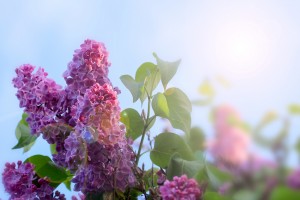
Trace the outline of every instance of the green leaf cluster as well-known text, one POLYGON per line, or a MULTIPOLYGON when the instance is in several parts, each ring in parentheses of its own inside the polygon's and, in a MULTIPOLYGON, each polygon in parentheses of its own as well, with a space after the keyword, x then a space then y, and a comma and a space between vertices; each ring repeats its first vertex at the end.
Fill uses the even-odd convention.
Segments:
POLYGON ((31 134, 31 131, 26 120, 28 116, 26 113, 23 113, 22 118, 19 122, 16 128, 15 133, 17 140, 18 138, 18 143, 11 149, 16 149, 23 148, 23 152, 25 153, 25 152, 29 151, 34 144, 37 138, 37 136, 31 134))
MULTIPOLYGON (((131 92, 133 99, 133 103, 140 99, 142 105, 146 98, 152 102, 151 105, 155 115, 169 120, 174 128, 178 128, 188 134, 191 127, 191 117, 190 115, 192 108, 190 101, 184 92, 177 88, 167 88, 168 83, 176 73, 181 60, 173 62, 168 62, 161 59, 154 53, 157 63, 156 65, 150 62, 143 63, 137 70, 134 78, 129 75, 124 75, 120 77, 124 85, 131 92), (161 82, 165 92, 159 92, 153 95, 153 92, 159 84, 161 82)), ((142 123, 143 119, 139 114, 132 110, 126 109, 121 115, 121 120, 125 125, 127 129, 127 135, 130 135, 134 139, 141 135, 142 129, 142 125, 145 126, 146 122, 142 123), (136 126, 132 124, 136 122, 136 126)))

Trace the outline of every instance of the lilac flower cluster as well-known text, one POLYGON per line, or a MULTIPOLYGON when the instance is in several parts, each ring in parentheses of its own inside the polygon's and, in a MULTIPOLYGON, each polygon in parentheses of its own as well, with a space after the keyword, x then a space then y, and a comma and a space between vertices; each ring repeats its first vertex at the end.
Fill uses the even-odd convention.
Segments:
POLYGON ((64 90, 51 79, 47 78, 47 74, 44 69, 40 68, 34 74, 33 72, 35 67, 31 65, 27 64, 23 65, 16 69, 17 76, 13 80, 14 87, 18 89, 16 96, 20 101, 20 107, 24 107, 26 109, 24 110, 28 115, 27 122, 29 123, 32 133, 37 135, 41 132, 41 128, 45 127, 46 125, 61 121, 64 121, 62 108, 63 108, 65 94, 64 90))
POLYGON ((186 175, 182 175, 181 177, 174 176, 172 181, 165 181, 164 185, 160 187, 160 189, 161 197, 165 200, 183 199, 186 200, 195 200, 199 199, 201 195, 201 191, 199 187, 197 182, 193 179, 188 179, 186 175))
POLYGON ((120 119, 120 109, 117 97, 119 90, 113 87, 108 77, 108 68, 110 64, 108 61, 108 53, 103 44, 92 40, 85 40, 80 49, 75 50, 72 61, 68 64, 68 68, 63 75, 67 85, 64 89, 49 78, 42 68, 39 68, 37 72, 33 73, 34 67, 30 65, 23 65, 16 70, 17 77, 13 79, 14 86, 18 89, 17 96, 20 101, 20 107, 24 107, 29 116, 27 120, 33 134, 37 134, 42 133, 45 140, 51 144, 55 144, 57 153, 53 155, 53 159, 56 164, 67 168, 76 175, 73 180, 76 190, 84 192, 103 191, 110 191, 114 188, 124 191, 128 186, 132 186, 135 182, 135 178, 132 169, 134 161, 134 154, 125 136, 125 127, 119 123, 120 119))
POLYGON ((83 96, 87 90, 96 83, 103 85, 106 83, 110 84, 110 80, 108 78, 108 68, 110 64, 108 61, 108 53, 105 48, 103 44, 92 40, 85 40, 80 49, 75 50, 75 55, 74 53, 73 59, 68 65, 68 69, 64 72, 63 76, 68 86, 66 89, 70 99, 76 100, 78 96, 83 96))
POLYGON ((107 83, 102 86, 96 82, 91 88, 87 90, 83 98, 78 98, 77 104, 72 111, 74 114, 75 119, 79 119, 77 123, 75 128, 77 132, 81 133, 84 138, 88 141, 91 139, 91 141, 98 141, 105 144, 114 144, 118 142, 123 139, 125 133, 124 128, 120 127, 119 123, 120 117, 120 109, 119 104, 117 98, 117 92, 107 83))
POLYGON ((58 191, 54 192, 54 188, 50 186, 48 182, 44 179, 37 177, 35 173, 33 164, 29 163, 23 163, 20 161, 18 161, 16 169, 16 163, 6 163, 4 171, 2 174, 3 184, 4 182, 5 191, 11 195, 9 200, 25 200, 42 199, 53 200, 57 199, 61 200, 65 200, 65 196, 58 191))
POLYGON ((132 172, 133 162, 130 162, 134 159, 134 155, 131 149, 126 140, 124 140, 112 145, 107 145, 96 142, 88 145, 88 158, 86 162, 78 170, 75 175, 75 177, 72 181, 75 185, 75 191, 91 192, 96 192, 113 191, 114 189, 118 189, 124 192, 126 187, 134 185, 135 181, 135 177, 132 172))

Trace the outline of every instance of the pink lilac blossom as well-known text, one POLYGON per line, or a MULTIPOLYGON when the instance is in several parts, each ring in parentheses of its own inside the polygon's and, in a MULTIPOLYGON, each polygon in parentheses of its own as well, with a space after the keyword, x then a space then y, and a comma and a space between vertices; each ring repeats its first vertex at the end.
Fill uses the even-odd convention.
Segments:
MULTIPOLYGON (((108 68, 110 64, 108 60, 108 52, 103 44, 96 41, 87 39, 84 43, 80 45, 80 49, 75 50, 72 61, 68 65, 68 69, 62 74, 67 84, 67 86, 65 90, 66 94, 66 101, 68 113, 71 111, 71 107, 77 103, 77 99, 84 96, 87 90, 96 83, 102 85, 111 83, 108 77, 108 68)), ((75 126, 78 119, 70 118, 68 123, 72 126, 75 126)), ((119 91, 116 87, 115 91, 119 91)))
POLYGON ((288 175, 287 180, 287 185, 291 188, 298 190, 300 190, 300 168, 298 169, 297 169, 293 171, 288 175))
POLYGON ((76 105, 72 108, 73 118, 78 119, 76 125, 75 130, 81 134, 83 138, 85 138, 87 142, 97 141, 101 143, 108 144, 114 144, 123 139, 125 132, 124 127, 119 125, 120 115, 120 110, 119 103, 117 97, 117 92, 113 89, 111 85, 105 83, 102 87, 100 84, 96 83, 89 89, 87 89, 85 94, 83 98, 79 97, 76 105))
POLYGON ((163 200, 195 200, 199 199, 201 195, 201 191, 199 187, 197 182, 193 179, 188 179, 186 175, 182 175, 181 177, 174 176, 172 181, 166 180, 168 181, 165 181, 164 185, 159 188, 161 196, 163 200))
POLYGON ((234 108, 229 105, 226 105, 226 104, 217 107, 214 112, 214 126, 216 130, 221 132, 225 130, 229 129, 232 127, 232 123, 230 122, 236 121, 240 121, 241 119, 240 115, 239 114, 234 108))
POLYGON ((83 192, 84 194, 89 193, 98 192, 113 191, 114 189, 118 189, 124 192, 126 188, 134 185, 136 181, 132 169, 134 165, 134 154, 126 139, 113 145, 107 145, 101 144, 97 142, 91 143, 87 143, 87 157, 85 163, 82 164, 77 171, 74 178, 73 178, 72 182, 75 183, 74 190, 83 192))
POLYGON ((56 199, 61 200, 65 200, 64 194, 60 194, 57 190, 54 194, 54 190, 45 179, 39 178, 36 175, 34 171, 34 165, 30 163, 23 163, 18 160, 17 167, 15 163, 6 163, 4 171, 2 174, 2 179, 4 187, 6 192, 10 194, 10 200, 15 200, 19 199, 22 200, 45 199, 54 200, 56 199), (34 184, 36 181, 37 185, 34 184))
POLYGON ((14 87, 18 89, 16 96, 20 101, 20 107, 24 107, 26 109, 24 111, 29 114, 27 121, 31 129, 32 133, 38 135, 43 127, 49 124, 54 123, 60 121, 64 121, 63 108, 65 94, 64 90, 51 79, 47 78, 47 74, 43 68, 39 68, 34 74, 33 72, 35 67, 31 65, 27 64, 23 65, 16 69, 17 76, 13 80, 14 87))
POLYGON ((216 109, 215 116, 215 123, 216 135, 214 139, 208 143, 208 148, 209 152, 213 155, 217 162, 222 163, 237 165, 241 165, 243 163, 247 161, 249 154, 248 147, 249 149, 250 139, 248 133, 244 130, 233 123, 230 123, 230 120, 240 121, 237 112, 232 108, 228 106, 221 106, 216 109))
POLYGON ((96 83, 98 83, 101 85, 108 83, 110 84, 110 80, 108 78, 108 68, 110 64, 108 60, 108 53, 105 48, 104 44, 98 42, 93 40, 85 40, 83 44, 81 44, 80 49, 75 50, 75 54, 73 55, 73 59, 68 65, 68 69, 64 72, 63 76, 67 84, 66 90, 70 99, 76 101, 77 97, 84 95, 86 90, 96 83))

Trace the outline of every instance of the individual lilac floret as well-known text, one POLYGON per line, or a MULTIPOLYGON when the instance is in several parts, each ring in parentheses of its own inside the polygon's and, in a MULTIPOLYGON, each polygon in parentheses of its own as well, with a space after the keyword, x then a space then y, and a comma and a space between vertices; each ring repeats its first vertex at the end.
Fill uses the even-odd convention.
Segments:
POLYGON ((106 144, 114 144, 123 139, 125 132, 124 128, 119 124, 120 116, 120 110, 119 103, 117 97, 117 93, 110 84, 101 85, 97 83, 87 90, 83 98, 79 97, 77 104, 73 107, 72 112, 74 119, 78 119, 75 127, 76 131, 82 135, 82 136, 88 143, 96 141, 106 144))
POLYGON ((172 181, 165 181, 164 185, 160 187, 160 191, 162 199, 165 200, 176 200, 174 199, 183 200, 196 200, 200 198, 201 194, 198 184, 194 179, 188 179, 186 175, 182 175, 181 177, 174 176, 172 181))
POLYGON ((93 40, 85 40, 80 49, 75 50, 75 54, 73 55, 73 59, 68 65, 68 69, 64 72, 63 76, 68 86, 67 91, 70 99, 76 100, 78 95, 84 96, 83 95, 87 89, 96 83, 102 85, 106 83, 110 83, 108 76, 108 67, 111 65, 108 61, 108 53, 105 48, 104 44, 98 42, 93 40))
POLYGON ((297 169, 293 171, 287 178, 287 185, 291 188, 295 189, 300 190, 300 169, 297 169))
POLYGON ((30 163, 23 163, 18 160, 17 167, 15 163, 6 163, 4 171, 2 174, 2 179, 6 192, 10 194, 10 200, 17 200, 21 199, 22 200, 44 199, 55 200, 53 199, 65 200, 64 195, 59 193, 58 191, 54 193, 53 190, 54 190, 45 179, 39 178, 36 175, 34 171, 34 165, 30 163), (33 184, 37 182, 37 185, 33 184))
POLYGON ((123 191, 128 187, 135 185, 135 177, 132 169, 134 165, 134 154, 132 150, 128 144, 126 140, 117 143, 113 145, 104 145, 97 142, 87 144, 88 152, 86 163, 83 163, 76 173, 74 178, 71 182, 75 183, 74 190, 77 191, 82 191, 85 195, 86 193, 101 192, 107 192, 112 191, 116 189, 123 191))
POLYGON ((25 112, 29 114, 27 121, 30 127, 33 134, 39 134, 42 128, 47 125, 53 123, 60 121, 65 121, 64 117, 64 113, 65 93, 61 86, 56 84, 52 79, 47 78, 47 74, 43 68, 39 68, 34 74, 33 72, 35 67, 31 65, 27 64, 20 67, 16 69, 17 78, 16 76, 13 80, 13 84, 18 90, 16 95, 20 102, 20 107, 25 108, 25 112))

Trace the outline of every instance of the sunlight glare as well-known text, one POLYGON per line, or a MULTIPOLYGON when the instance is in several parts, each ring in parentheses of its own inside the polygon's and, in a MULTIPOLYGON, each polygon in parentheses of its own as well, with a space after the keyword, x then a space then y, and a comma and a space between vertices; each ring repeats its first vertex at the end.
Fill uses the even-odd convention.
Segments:
POLYGON ((243 24, 233 23, 221 26, 216 38, 216 57, 218 61, 218 65, 228 72, 242 77, 249 76, 254 76, 261 71, 264 67, 268 52, 268 46, 266 42, 267 41, 265 35, 263 31, 263 27, 260 27, 255 24, 243 24))

